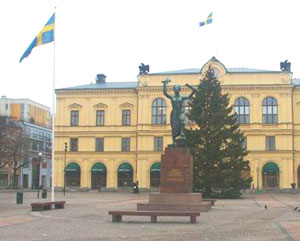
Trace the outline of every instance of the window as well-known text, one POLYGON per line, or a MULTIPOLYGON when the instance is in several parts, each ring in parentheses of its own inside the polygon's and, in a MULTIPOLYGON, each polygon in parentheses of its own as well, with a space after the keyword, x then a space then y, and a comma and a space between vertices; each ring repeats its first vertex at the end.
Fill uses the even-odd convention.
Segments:
POLYGON ((21 104, 20 107, 20 117, 23 121, 24 117, 24 104, 21 104))
POLYGON ((47 133, 46 134, 46 140, 47 142, 51 142, 51 134, 47 133))
POLYGON ((44 133, 40 131, 39 134, 39 140, 42 140, 43 142, 44 138, 44 133))
POLYGON ((154 137, 154 151, 162 151, 163 149, 163 137, 154 137))
POLYGON ((78 126, 79 124, 79 111, 71 111, 71 126, 78 126))
POLYGON ((123 126, 128 125, 130 125, 130 119, 131 111, 129 110, 122 110, 122 124, 123 126))
POLYGON ((250 122, 250 114, 249 107, 250 109, 249 102, 246 98, 242 97, 240 97, 235 101, 234 108, 235 113, 236 111, 237 117, 237 123, 241 124, 245 124, 250 122))
POLYGON ((103 152, 104 150, 104 138, 96 138, 96 148, 95 146, 96 152, 103 152))
POLYGON ((158 98, 154 100, 152 104, 152 124, 166 124, 166 104, 165 100, 161 98, 158 98))
POLYGON ((219 70, 217 68, 213 68, 214 76, 214 77, 218 78, 219 76, 219 70))
POLYGON ((51 153, 52 150, 51 145, 52 147, 51 143, 46 143, 46 147, 45 150, 47 153, 51 153))
POLYGON ((38 139, 39 135, 39 132, 37 130, 33 130, 32 135, 33 140, 34 139, 38 139))
POLYGON ((189 120, 188 116, 186 115, 189 115, 191 112, 192 107, 191 106, 191 101, 189 100, 185 100, 183 103, 184 120, 185 125, 186 124, 190 124, 194 123, 193 121, 189 120))
POLYGON ((5 104, 5 109, 8 110, 8 104, 5 104))
POLYGON ((122 142, 121 146, 122 152, 129 152, 130 150, 130 138, 122 138, 122 142))
POLYGON ((38 143, 36 141, 32 141, 31 144, 31 150, 36 151, 38 151, 38 143))
POLYGON ((38 148, 40 152, 44 152, 44 143, 39 143, 38 146, 38 148))
POLYGON ((266 139, 266 150, 269 151, 274 151, 275 149, 275 136, 267 136, 266 139))
POLYGON ((105 115, 105 111, 103 110, 97 110, 96 113, 96 125, 99 126, 104 126, 105 115))
POLYGON ((78 138, 71 138, 70 141, 70 151, 73 152, 77 152, 78 150, 78 138))
POLYGON ((279 122, 278 121, 278 108, 276 99, 272 97, 268 97, 264 99, 263 104, 263 123, 271 124, 279 122))

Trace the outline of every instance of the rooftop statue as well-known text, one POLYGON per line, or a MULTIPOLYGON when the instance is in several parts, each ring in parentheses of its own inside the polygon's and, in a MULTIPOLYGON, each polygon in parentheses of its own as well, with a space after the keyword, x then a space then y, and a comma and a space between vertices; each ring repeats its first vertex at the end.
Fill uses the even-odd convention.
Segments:
POLYGON ((147 74, 149 71, 149 67, 150 69, 149 65, 144 65, 142 62, 140 66, 139 67, 139 71, 140 69, 139 75, 147 74))
POLYGON ((185 85, 188 87, 192 90, 192 93, 188 96, 180 96, 179 92, 180 92, 181 89, 179 85, 174 85, 173 89, 175 94, 174 96, 169 95, 167 92, 167 84, 172 81, 168 79, 164 79, 166 80, 162 81, 163 85, 163 92, 166 97, 170 99, 172 104, 171 119, 172 137, 174 146, 186 146, 186 138, 184 134, 185 114, 183 108, 184 101, 191 99, 194 94, 194 93, 198 91, 193 87, 191 85, 187 84, 185 85))
POLYGON ((289 60, 284 60, 286 61, 280 63, 280 68, 282 71, 286 71, 290 72, 291 70, 291 63, 287 61, 289 60))

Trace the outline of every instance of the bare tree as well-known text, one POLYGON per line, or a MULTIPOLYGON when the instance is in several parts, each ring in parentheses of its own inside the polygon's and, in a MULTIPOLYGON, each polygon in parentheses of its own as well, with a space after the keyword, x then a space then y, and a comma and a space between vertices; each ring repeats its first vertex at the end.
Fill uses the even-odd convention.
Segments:
POLYGON ((28 160, 24 161, 24 157, 27 152, 28 154, 29 146, 29 139, 26 131, 22 123, 22 122, 15 121, 10 118, 6 117, 0 117, 0 168, 6 167, 12 170, 13 175, 12 178, 12 188, 18 188, 17 174, 19 169, 28 164, 28 160))
POLYGON ((8 140, 9 136, 8 133, 8 129, 11 128, 10 124, 10 120, 8 117, 4 116, 0 116, 0 169, 5 168, 3 167, 7 166, 8 160, 8 140))
POLYGON ((18 187, 17 176, 17 171, 25 165, 27 165, 24 160, 24 154, 28 152, 29 148, 29 139, 27 134, 25 130, 22 126, 18 126, 20 127, 14 129, 10 129, 10 135, 9 142, 10 144, 8 149, 9 157, 8 162, 8 166, 12 169, 13 173, 12 184, 13 189, 18 187))

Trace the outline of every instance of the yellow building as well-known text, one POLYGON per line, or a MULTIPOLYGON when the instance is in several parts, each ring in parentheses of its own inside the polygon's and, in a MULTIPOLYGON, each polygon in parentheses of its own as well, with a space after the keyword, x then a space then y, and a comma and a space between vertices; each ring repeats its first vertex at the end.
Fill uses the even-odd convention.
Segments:
MULTIPOLYGON (((171 102, 163 95, 161 81, 167 78, 172 81, 168 90, 172 96, 172 86, 176 84, 183 86, 187 83, 196 86, 210 64, 213 68, 220 81, 224 92, 229 94, 231 103, 238 114, 238 119, 245 134, 247 148, 250 152, 247 157, 250 162, 250 168, 243 175, 251 175, 253 179, 252 188, 290 188, 292 182, 300 186, 299 166, 300 162, 300 89, 297 84, 298 80, 292 78, 292 73, 287 69, 280 71, 271 71, 242 68, 226 68, 223 64, 213 57, 199 69, 190 69, 158 73, 151 73, 139 74, 137 82, 105 82, 105 75, 97 75, 96 83, 56 90, 57 102, 55 154, 55 186, 61 189, 64 185, 64 171, 66 165, 66 186, 85 189, 96 189, 100 188, 113 189, 131 186, 132 182, 139 181, 139 187, 147 189, 158 186, 161 154, 166 146, 171 143, 171 131, 170 122, 171 102), (65 154, 65 143, 67 143, 68 150, 65 154)), ((191 92, 187 87, 182 87, 181 95, 187 95, 191 92)), ((193 125, 187 121, 187 125, 193 125)))

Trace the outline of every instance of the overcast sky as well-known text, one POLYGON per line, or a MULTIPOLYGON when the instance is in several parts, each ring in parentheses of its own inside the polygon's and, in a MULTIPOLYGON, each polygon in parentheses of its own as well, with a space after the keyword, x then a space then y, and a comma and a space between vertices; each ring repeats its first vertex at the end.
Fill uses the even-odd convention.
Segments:
POLYGON ((52 91, 54 54, 54 45, 51 43, 34 48, 30 56, 19 63, 19 59, 32 41, 46 23, 56 9, 56 40, 55 44, 56 88, 60 88, 88 84, 95 81, 96 74, 101 73, 106 74, 108 82, 137 81, 138 67, 141 63, 150 65, 150 72, 157 72, 191 68, 201 68, 213 55, 228 68, 242 67, 272 70, 279 70, 280 62, 289 59, 294 78, 300 78, 300 38, 298 33, 300 25, 299 8, 299 0, 272 1, 254 0, 214 0, 177 1, 173 0, 146 1, 140 0, 110 0, 105 1, 95 0, 0 0, 0 24, 1 28, 0 51, 0 77, 1 83, 0 94, 10 98, 27 98, 48 106, 52 107, 52 91), (210 12, 213 12, 213 23, 199 28, 199 21, 205 21, 210 12))

